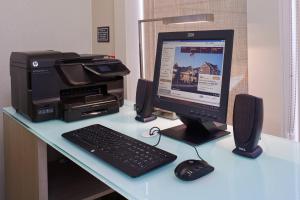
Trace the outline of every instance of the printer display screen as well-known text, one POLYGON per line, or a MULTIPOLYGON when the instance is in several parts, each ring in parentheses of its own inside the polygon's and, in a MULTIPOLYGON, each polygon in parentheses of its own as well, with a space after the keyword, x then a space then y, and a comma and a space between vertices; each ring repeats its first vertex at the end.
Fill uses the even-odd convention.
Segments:
POLYGON ((123 76, 129 73, 130 71, 125 67, 127 66, 123 65, 120 61, 108 61, 104 62, 101 62, 93 64, 90 64, 84 65, 84 68, 99 76, 123 76))
POLYGON ((109 66, 105 65, 99 65, 101 66, 97 66, 97 70, 101 72, 111 72, 111 68, 109 66))

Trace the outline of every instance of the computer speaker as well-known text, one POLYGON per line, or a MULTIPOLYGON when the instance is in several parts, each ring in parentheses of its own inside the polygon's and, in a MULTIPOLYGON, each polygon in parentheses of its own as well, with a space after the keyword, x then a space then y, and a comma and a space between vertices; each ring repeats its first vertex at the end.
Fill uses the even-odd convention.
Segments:
POLYGON ((234 139, 236 147, 233 151, 233 153, 243 156, 251 158, 255 158, 259 156, 262 152, 262 148, 258 144, 259 139, 260 141, 262 127, 263 123, 263 100, 260 98, 246 94, 240 94, 236 96, 234 104, 233 117, 233 127, 234 139))
POLYGON ((153 108, 152 85, 152 81, 147 80, 143 79, 139 79, 138 81, 136 93, 136 109, 137 115, 135 119, 142 122, 148 122, 153 120, 157 117, 152 114, 153 110, 153 108))

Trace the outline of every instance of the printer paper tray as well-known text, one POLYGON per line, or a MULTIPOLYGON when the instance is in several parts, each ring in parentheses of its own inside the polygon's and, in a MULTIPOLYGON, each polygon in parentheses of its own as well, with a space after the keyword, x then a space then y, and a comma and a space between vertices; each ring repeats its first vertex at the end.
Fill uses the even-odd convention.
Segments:
POLYGON ((65 104, 64 107, 64 120, 68 122, 73 121, 90 118, 92 117, 105 115, 114 113, 119 112, 119 102, 117 98, 113 95, 107 95, 101 99, 97 101, 86 102, 69 104, 65 104))

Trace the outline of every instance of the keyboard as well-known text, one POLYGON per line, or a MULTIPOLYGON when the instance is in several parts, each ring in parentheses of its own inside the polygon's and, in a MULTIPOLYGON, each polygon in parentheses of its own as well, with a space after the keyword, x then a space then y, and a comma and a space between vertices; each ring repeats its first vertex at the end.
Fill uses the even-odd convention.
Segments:
POLYGON ((165 151, 145 143, 103 126, 98 124, 93 125, 65 133, 61 136, 72 142, 93 154, 97 157, 132 177, 137 177, 146 173, 154 169, 169 163, 173 162, 177 157, 177 156, 165 151))

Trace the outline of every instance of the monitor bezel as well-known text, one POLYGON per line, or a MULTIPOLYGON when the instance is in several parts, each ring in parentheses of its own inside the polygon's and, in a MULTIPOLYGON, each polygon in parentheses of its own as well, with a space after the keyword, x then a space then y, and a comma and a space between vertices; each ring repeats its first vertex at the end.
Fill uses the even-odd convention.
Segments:
MULTIPOLYGON (((153 84, 153 103, 155 107, 171 111, 175 113, 180 116, 185 116, 194 119, 200 119, 203 121, 214 121, 222 123, 226 123, 227 115, 230 81, 231 65, 233 45, 234 30, 211 30, 209 31, 195 31, 173 32, 163 32, 158 34, 156 57, 154 73, 153 84), (163 41, 177 41, 179 40, 189 40, 193 41, 206 40, 225 40, 225 49, 223 66, 221 94, 220 99, 220 105, 219 109, 207 109, 210 107, 205 104, 197 103, 193 103, 189 101, 181 100, 178 99, 160 96, 158 94, 158 90, 160 74, 163 41)), ((214 108, 213 106, 210 108, 214 108)))

